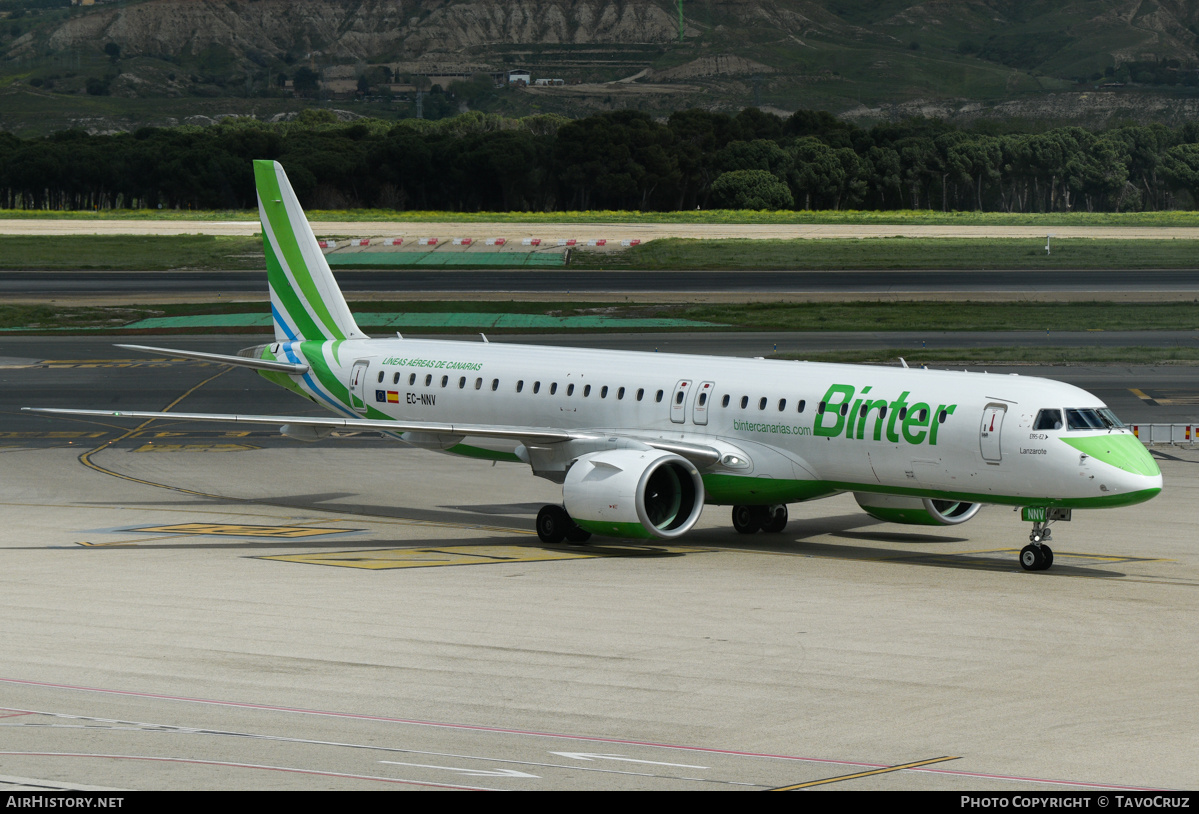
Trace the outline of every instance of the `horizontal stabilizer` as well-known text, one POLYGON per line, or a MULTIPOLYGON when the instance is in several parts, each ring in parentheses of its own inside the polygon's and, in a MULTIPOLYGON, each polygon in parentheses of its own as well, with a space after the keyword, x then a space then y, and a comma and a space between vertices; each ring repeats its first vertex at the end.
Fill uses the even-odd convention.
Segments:
POLYGON ((297 374, 303 374, 310 369, 307 364, 286 362, 210 353, 124 344, 118 344, 114 347, 130 350, 175 356, 183 358, 254 369, 297 374))

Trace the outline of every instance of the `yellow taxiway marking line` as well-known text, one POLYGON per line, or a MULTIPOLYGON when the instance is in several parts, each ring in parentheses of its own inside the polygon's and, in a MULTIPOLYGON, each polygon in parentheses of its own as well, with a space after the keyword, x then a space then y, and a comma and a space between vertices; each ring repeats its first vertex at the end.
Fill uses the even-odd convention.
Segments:
POLYGON ((211 453, 218 452, 232 452, 262 449, 260 446, 249 444, 225 443, 170 444, 149 442, 140 447, 133 450, 134 453, 191 452, 211 453))
POLYGON ((144 538, 136 538, 129 540, 121 540, 101 543, 97 543, 86 541, 78 541, 77 545, 85 547, 106 547, 135 546, 147 542, 159 541, 183 537, 184 535, 175 534, 144 538))
POLYGON ((955 756, 943 756, 936 758, 922 761, 918 761, 899 765, 834 777, 776 788, 771 790, 778 791, 788 791, 806 788, 892 772, 916 768, 928 765, 959 759, 955 756))
MULTIPOLYGON (((98 472, 132 482, 159 488, 164 488, 182 493, 208 497, 221 497, 195 490, 161 484, 125 475, 106 468, 92 461, 91 456, 119 442, 144 429, 157 419, 152 418, 146 420, 135 428, 126 431, 119 437, 80 455, 78 459, 83 465, 98 472)), ((161 412, 168 412, 194 392, 210 382, 228 372, 232 367, 226 367, 190 388, 167 405, 161 412)))
POLYGON ((628 545, 594 546, 583 549, 552 550, 538 547, 513 545, 473 546, 468 545, 404 549, 367 550, 264 556, 260 559, 375 570, 421 567, 471 565, 520 562, 534 562, 615 557, 675 555, 689 553, 700 553, 705 550, 667 546, 642 546, 628 545))
POLYGON ((199 523, 187 523, 173 525, 144 527, 128 530, 146 532, 173 532, 178 535, 201 535, 265 537, 289 539, 360 531, 360 529, 340 528, 319 528, 288 525, 250 525, 199 523))

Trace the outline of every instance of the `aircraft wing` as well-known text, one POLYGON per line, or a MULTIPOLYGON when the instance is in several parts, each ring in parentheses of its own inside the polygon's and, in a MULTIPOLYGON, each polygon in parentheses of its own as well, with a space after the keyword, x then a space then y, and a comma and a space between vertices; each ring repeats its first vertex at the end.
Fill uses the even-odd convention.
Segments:
POLYGON ((267 425, 297 425, 323 428, 401 433, 410 432, 509 439, 537 443, 549 443, 599 436, 603 433, 570 431, 545 428, 427 422, 408 422, 387 420, 328 417, 170 412, 91 410, 63 408, 26 408, 21 409, 33 412, 109 418, 129 418, 267 425))
POLYGON ((110 418, 154 419, 283 426, 288 425, 319 428, 397 433, 410 432, 513 440, 528 444, 546 444, 576 440, 599 439, 616 435, 634 440, 653 448, 675 453, 700 466, 710 466, 720 460, 721 452, 711 446, 679 440, 655 438, 646 434, 599 430, 565 430, 552 428, 429 422, 410 422, 389 420, 302 416, 221 414, 170 412, 92 410, 65 408, 35 408, 25 407, 25 411, 53 414, 110 418))

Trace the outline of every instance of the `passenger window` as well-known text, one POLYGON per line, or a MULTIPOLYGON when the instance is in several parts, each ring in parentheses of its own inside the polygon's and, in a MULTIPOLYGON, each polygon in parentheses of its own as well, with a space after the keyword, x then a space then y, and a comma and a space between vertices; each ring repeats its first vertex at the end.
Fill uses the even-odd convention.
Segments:
POLYGON ((476 378, 475 387, 476 390, 480 390, 482 385, 483 381, 481 377, 477 377, 479 378, 476 378))
POLYGON ((768 399, 766 397, 762 397, 759 401, 759 410, 765 410, 767 403, 768 399))
POLYGON ((722 407, 728 408, 730 402, 730 394, 724 394, 722 401, 722 407))
POLYGON ((806 400, 801 399, 798 403, 797 412, 799 413, 803 413, 805 409, 806 404, 806 400))
POLYGON ((625 387, 622 386, 618 389, 617 394, 617 400, 623 400, 625 393, 625 387))
POLYGON ((644 388, 639 388, 637 392, 636 400, 639 402, 643 400, 644 392, 644 388))
POLYGON ((534 384, 532 390, 533 394, 538 394, 540 389, 540 382, 536 380, 534 384))
POLYGON ((377 381, 378 383, 382 383, 384 379, 384 375, 385 375, 384 371, 380 370, 377 377, 377 381))
POLYGON ((822 415, 826 412, 826 402, 821 401, 818 406, 817 412, 822 415))
POLYGON ((708 394, 702 391, 698 399, 698 404, 702 407, 706 405, 707 398, 708 394))
POLYGON ((425 385, 426 387, 431 386, 433 377, 432 378, 432 374, 427 374, 426 377, 425 381, 425 385))
POLYGON ((608 391, 608 386, 604 386, 601 388, 600 395, 601 399, 606 398, 608 391))
POLYGON ((556 394, 557 384, 556 382, 552 382, 550 386, 550 392, 551 396, 556 394))
POLYGON ((781 412, 785 410, 786 404, 786 399, 780 399, 778 403, 778 410, 781 412))
POLYGON ((1061 429, 1063 427, 1060 410, 1054 409, 1040 409, 1032 429, 1041 431, 1061 429))
POLYGON ((411 373, 409 379, 409 386, 413 386, 415 383, 416 377, 416 373, 411 373))
POLYGON ((399 379, 401 374, 397 371, 393 376, 393 385, 398 384, 399 379))
POLYGON ((675 402, 676 405, 680 405, 683 403, 685 396, 685 392, 680 390, 676 395, 675 402))
POLYGON ((658 390, 656 396, 656 402, 660 403, 663 399, 664 395, 664 390, 658 390))
POLYGON ((575 388, 575 385, 572 383, 567 386, 566 395, 568 396, 572 396, 575 388))
POLYGON ((460 377, 459 384, 459 388, 464 390, 466 382, 466 377, 464 377, 466 376, 460 377))
POLYGON ((849 408, 848 402, 841 404, 840 413, 841 416, 846 416, 848 412, 849 408))
POLYGON ((443 375, 441 382, 441 387, 446 388, 448 385, 449 378, 448 375, 443 375))
POLYGON ((741 409, 746 409, 748 404, 748 396, 743 395, 741 399, 740 404, 741 409))
POLYGON ((588 398, 591 390, 591 385, 587 384, 589 385, 585 385, 583 392, 583 396, 588 398))
POLYGON ((498 377, 497 379, 493 379, 492 386, 491 388, 493 392, 498 390, 499 384, 499 382, 498 377))
POLYGON ((524 381, 519 379, 516 385, 516 392, 521 393, 523 389, 524 381))

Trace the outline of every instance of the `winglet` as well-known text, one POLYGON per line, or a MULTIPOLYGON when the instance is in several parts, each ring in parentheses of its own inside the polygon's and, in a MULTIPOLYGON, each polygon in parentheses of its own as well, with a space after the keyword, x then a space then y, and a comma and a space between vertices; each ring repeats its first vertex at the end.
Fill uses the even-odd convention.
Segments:
POLYGON ((276 161, 254 160, 254 168, 276 340, 328 340, 368 338, 357 326, 283 169, 276 161))

